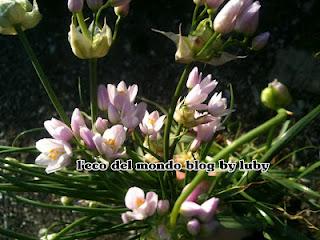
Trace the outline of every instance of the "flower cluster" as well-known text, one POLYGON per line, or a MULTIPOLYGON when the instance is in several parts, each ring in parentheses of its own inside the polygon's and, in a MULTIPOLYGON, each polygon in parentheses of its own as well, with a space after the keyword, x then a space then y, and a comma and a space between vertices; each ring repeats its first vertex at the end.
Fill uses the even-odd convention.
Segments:
POLYGON ((152 122, 156 114, 152 114, 151 118, 144 116, 149 116, 145 103, 134 103, 138 90, 137 84, 127 87, 124 82, 120 82, 117 86, 108 84, 107 89, 104 85, 100 85, 98 89, 98 105, 102 115, 107 115, 107 118, 98 117, 93 125, 89 127, 83 113, 78 108, 74 109, 71 118, 71 123, 70 127, 61 121, 53 118, 44 122, 44 126, 47 131, 52 137, 39 140, 36 145, 37 149, 42 153, 37 158, 35 162, 40 165, 47 166, 46 172, 49 173, 59 170, 69 164, 72 156, 72 149, 71 144, 83 146, 92 151, 94 156, 99 156, 103 159, 112 160, 116 158, 120 158, 125 156, 125 149, 123 145, 127 137, 127 133, 134 130, 139 124, 143 130, 145 126, 147 130, 145 133, 156 137, 163 124, 161 122, 162 116, 159 121, 152 122), (143 121, 144 117, 150 119, 143 121))
POLYGON ((177 47, 175 57, 178 62, 187 63, 198 61, 213 65, 221 65, 227 62, 242 57, 228 53, 230 46, 243 50, 251 49, 256 51, 261 49, 266 45, 270 35, 268 32, 260 34, 252 39, 251 47, 247 45, 247 40, 254 35, 257 30, 259 22, 259 13, 261 5, 259 1, 247 0, 230 0, 221 8, 224 1, 218 0, 193 0, 198 7, 204 6, 208 14, 206 18, 194 15, 195 17, 192 21, 192 25, 191 30, 188 36, 183 36, 180 28, 180 33, 176 34, 169 32, 156 31, 164 35, 173 41, 177 47), (242 41, 238 36, 239 34, 243 36, 242 41), (238 34, 230 35, 234 32, 238 34))
POLYGON ((228 113, 226 98, 222 98, 222 93, 214 93, 207 104, 206 102, 218 83, 216 80, 212 80, 212 76, 210 74, 202 79, 202 74, 196 66, 190 73, 186 85, 189 90, 187 95, 177 106, 174 115, 175 120, 187 128, 191 128, 196 133, 196 137, 192 143, 190 148, 193 152, 197 150, 202 142, 207 142, 211 140, 215 132, 221 128, 221 117, 228 113))
MULTIPOLYGON (((201 204, 201 205, 197 203, 199 196, 208 190, 208 182, 201 182, 193 191, 182 205, 181 204, 180 212, 187 220, 187 229, 190 234, 194 236, 200 233, 203 235, 210 235, 215 230, 218 225, 217 221, 213 218, 217 208, 220 199, 212 197, 201 204)), ((187 184, 186 188, 189 186, 187 184)))
POLYGON ((144 191, 136 186, 129 188, 125 197, 125 204, 127 208, 131 210, 126 212, 121 215, 121 217, 124 223, 135 220, 143 220, 153 215, 157 212, 160 216, 166 214, 169 210, 169 200, 158 200, 158 195, 154 192, 149 192, 145 195, 144 191))

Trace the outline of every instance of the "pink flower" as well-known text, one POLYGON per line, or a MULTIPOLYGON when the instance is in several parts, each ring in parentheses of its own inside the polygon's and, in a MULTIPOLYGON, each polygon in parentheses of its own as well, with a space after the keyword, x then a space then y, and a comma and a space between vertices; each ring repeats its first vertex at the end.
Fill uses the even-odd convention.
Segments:
MULTIPOLYGON (((185 99, 185 104, 188 108, 196 110, 202 110, 206 109, 206 105, 202 103, 207 99, 207 98, 210 93, 214 90, 218 83, 216 80, 211 81, 212 76, 209 74, 199 83, 194 86, 188 94, 185 99)), ((201 72, 199 76, 200 78, 201 76, 201 72)))
POLYGON ((143 119, 141 124, 139 126, 141 131, 146 135, 151 136, 152 139, 155 140, 157 138, 158 134, 162 127, 164 123, 164 120, 166 116, 164 115, 160 117, 158 111, 154 111, 150 114, 146 111, 143 119))
POLYGON ((242 8, 244 4, 245 0, 230 0, 220 11, 217 15, 214 20, 214 30, 219 33, 225 34, 229 33, 233 30, 236 23, 236 19, 243 9, 242 8))
POLYGON ((107 128, 108 124, 108 120, 104 119, 103 119, 100 117, 98 117, 95 123, 95 130, 99 133, 101 134, 104 133, 104 132, 107 128))
POLYGON ((80 130, 80 136, 84 142, 87 147, 91 149, 95 149, 95 145, 93 141, 94 133, 86 127, 81 127, 80 130))
POLYGON ((35 163, 43 166, 47 166, 46 170, 45 170, 48 174, 59 170, 65 167, 70 164, 70 158, 72 155, 72 151, 71 147, 66 141, 54 139, 46 138, 45 138, 36 142, 36 148, 42 153, 36 158, 35 163))
POLYGON ((98 86, 97 101, 98 106, 100 110, 105 111, 108 109, 109 101, 108 93, 107 88, 103 85, 102 84, 98 86))
POLYGON ((158 196, 157 194, 153 192, 148 192, 145 197, 145 192, 141 189, 137 187, 130 187, 125 197, 125 204, 128 209, 132 210, 122 214, 121 216, 124 223, 126 223, 133 220, 142 220, 153 215, 156 212, 158 200, 158 196))
POLYGON ((100 154, 104 155, 109 158, 112 159, 119 157, 124 155, 125 152, 120 152, 122 146, 126 138, 126 131, 122 125, 114 125, 114 126, 106 130, 103 135, 97 134, 93 137, 93 141, 96 147, 100 154))
POLYGON ((189 233, 193 236, 195 236, 199 234, 201 225, 200 226, 200 222, 196 219, 190 219, 192 220, 188 221, 187 225, 187 229, 189 233))
POLYGON ((73 12, 78 12, 82 11, 83 6, 84 2, 84 0, 68 0, 68 8, 71 12, 75 13, 73 12))
POLYGON ((128 103, 123 106, 120 116, 121 122, 125 127, 129 129, 133 129, 138 126, 141 122, 144 116, 147 106, 145 103, 142 102, 138 104, 128 103))
POLYGON ((82 127, 86 127, 85 121, 82 115, 82 114, 78 108, 75 108, 72 114, 71 121, 71 128, 75 136, 78 137, 80 136, 80 128, 82 127))
POLYGON ((50 119, 52 120, 48 120, 44 122, 44 126, 51 136, 56 139, 65 141, 69 141, 73 136, 72 130, 64 123, 54 118, 50 119))
POLYGON ((215 93, 210 100, 208 104, 208 110, 211 115, 215 117, 220 117, 225 115, 230 112, 227 108, 227 99, 222 97, 222 93, 221 92, 219 93, 215 93))
POLYGON ((235 30, 239 32, 243 33, 247 35, 253 35, 256 30, 258 26, 259 20, 259 10, 261 6, 259 1, 256 1, 247 7, 240 15, 237 19, 235 27, 235 30))
POLYGON ((189 74, 188 79, 186 84, 187 88, 191 89, 196 86, 196 85, 200 83, 202 75, 202 73, 199 74, 198 68, 196 67, 195 66, 189 74))
POLYGON ((120 111, 123 107, 125 105, 129 103, 133 103, 135 100, 138 90, 138 86, 136 85, 129 86, 128 89, 124 81, 121 81, 117 86, 116 88, 115 85, 108 84, 107 89, 110 102, 116 109, 120 111))
POLYGON ((214 134, 220 127, 220 118, 213 118, 215 119, 205 124, 201 124, 193 128, 193 129, 197 134, 196 138, 194 140, 191 145, 190 150, 192 151, 196 151, 200 146, 201 142, 209 142, 212 138, 214 134))
POLYGON ((209 199, 200 205, 194 202, 186 201, 181 205, 180 212, 182 215, 188 218, 194 217, 198 218, 201 222, 207 222, 211 221, 216 211, 219 201, 219 199, 214 197, 209 199))
MULTIPOLYGON (((202 194, 206 192, 209 188, 209 183, 206 181, 202 181, 202 182, 198 184, 192 192, 186 199, 185 201, 197 202, 198 197, 202 194)), ((185 189, 189 186, 187 185, 184 189, 185 189)))

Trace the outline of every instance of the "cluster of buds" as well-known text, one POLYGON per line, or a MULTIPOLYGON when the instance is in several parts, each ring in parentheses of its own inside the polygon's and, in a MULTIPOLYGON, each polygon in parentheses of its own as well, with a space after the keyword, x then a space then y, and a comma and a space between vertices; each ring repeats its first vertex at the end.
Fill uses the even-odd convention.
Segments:
POLYGON ((259 11, 261 6, 259 1, 247 0, 229 0, 218 12, 217 9, 221 6, 224 1, 218 0, 194 0, 197 5, 204 5, 208 11, 208 16, 199 20, 195 19, 197 25, 193 27, 188 36, 184 36, 180 33, 176 34, 169 32, 156 31, 163 34, 175 42, 177 49, 175 57, 178 62, 187 63, 198 61, 213 65, 221 65, 227 62, 242 57, 231 54, 227 52, 231 46, 239 48, 243 50, 260 50, 267 44, 270 34, 266 32, 253 37, 251 46, 248 47, 247 40, 254 35, 258 27, 259 21, 259 11), (239 33, 243 35, 243 39, 239 39, 239 34, 232 35, 233 32, 239 33))
MULTIPOLYGON (((213 197, 203 202, 201 205, 196 202, 198 202, 198 198, 208 190, 209 186, 207 182, 201 182, 193 191, 188 197, 185 202, 181 205, 180 212, 187 220, 187 229, 190 234, 194 236, 199 235, 206 236, 210 235, 214 232, 218 225, 217 221, 214 218, 215 213, 220 199, 213 197)), ((188 188, 188 184, 185 188, 188 188)))
POLYGON ((77 143, 85 146, 88 150, 92 151, 94 156, 98 156, 97 159, 105 162, 105 160, 109 161, 118 158, 125 157, 125 149, 123 145, 127 137, 127 133, 133 130, 139 125, 143 130, 146 126, 146 134, 153 136, 157 136, 158 132, 162 126, 164 117, 159 117, 153 122, 154 118, 156 118, 158 114, 148 114, 145 103, 134 103, 138 90, 137 84, 127 87, 124 82, 120 82, 117 86, 109 84, 107 89, 104 85, 100 85, 98 89, 98 106, 104 116, 106 112, 109 118, 98 117, 91 127, 86 123, 85 115, 77 108, 73 111, 71 118, 71 125, 70 127, 59 120, 53 118, 44 122, 45 128, 52 137, 39 140, 36 144, 37 149, 42 153, 35 160, 36 164, 47 166, 46 172, 51 173, 59 170, 70 164, 70 160, 72 156, 72 144, 77 143), (144 117, 152 120, 142 122, 144 117))
POLYGON ((196 131, 196 137, 191 145, 191 151, 196 151, 202 142, 207 142, 211 140, 215 132, 221 128, 221 117, 228 113, 226 98, 222 98, 222 93, 214 93, 210 99, 208 98, 218 84, 217 80, 212 80, 212 76, 208 75, 202 79, 202 74, 196 66, 190 73, 186 84, 189 91, 187 95, 177 106, 174 115, 174 119, 185 127, 188 128, 192 128, 195 133, 196 131), (209 99, 208 103, 205 102, 209 99))
POLYGON ((30 29, 36 26, 40 22, 41 18, 41 14, 40 14, 36 0, 33 1, 33 5, 27 0, 0 0, 0 33, 7 35, 16 35, 17 33, 15 28, 18 26, 23 30, 30 29))
POLYGON ((131 210, 126 212, 121 215, 121 217, 124 223, 135 220, 143 220, 153 215, 157 212, 159 216, 167 214, 169 210, 170 206, 168 200, 159 200, 158 195, 154 192, 149 192, 145 195, 144 191, 137 187, 132 187, 128 189, 125 198, 125 204, 127 208, 131 210))

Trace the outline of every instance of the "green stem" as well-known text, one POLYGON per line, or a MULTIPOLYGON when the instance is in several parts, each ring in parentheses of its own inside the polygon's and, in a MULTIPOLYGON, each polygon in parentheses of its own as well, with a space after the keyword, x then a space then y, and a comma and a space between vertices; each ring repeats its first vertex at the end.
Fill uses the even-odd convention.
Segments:
POLYGON ((96 21, 98 24, 99 18, 103 10, 107 8, 111 5, 111 1, 110 0, 108 1, 102 6, 100 8, 97 13, 95 17, 96 17, 96 21))
POLYGON ((36 56, 24 32, 18 24, 17 26, 15 26, 16 31, 24 48, 28 55, 39 78, 49 97, 57 112, 62 120, 69 125, 70 124, 69 119, 64 111, 62 106, 54 92, 47 77, 44 72, 36 56))
POLYGON ((28 240, 35 240, 38 238, 31 237, 21 234, 17 233, 17 232, 1 228, 0 229, 0 235, 5 235, 3 236, 10 237, 11 239, 28 240))
POLYGON ((84 20, 83 13, 81 12, 77 12, 76 15, 78 23, 80 27, 82 33, 89 39, 91 39, 91 35, 90 34, 87 26, 84 20))
POLYGON ((199 57, 200 56, 207 51, 207 49, 211 47, 212 44, 216 39, 219 35, 219 33, 215 32, 209 39, 206 43, 196 55, 196 57, 199 57))
POLYGON ((80 218, 75 221, 71 224, 66 227, 56 234, 51 240, 56 240, 58 239, 66 233, 72 229, 83 223, 87 221, 91 218, 93 217, 91 216, 87 216, 80 218))
POLYGON ((169 160, 169 156, 170 138, 171 127, 172 125, 174 112, 177 104, 177 102, 181 94, 183 87, 184 86, 188 76, 189 71, 191 67, 190 63, 186 65, 183 72, 181 76, 173 97, 171 103, 168 113, 167 120, 165 125, 164 136, 164 160, 167 161, 169 160))
POLYGON ((93 58, 95 59, 89 59, 90 85, 90 98, 91 116, 92 125, 94 128, 94 124, 96 120, 98 111, 97 100, 97 59, 93 58))
POLYGON ((118 16, 115 24, 113 36, 112 39, 113 37, 113 42, 116 40, 120 24, 120 23, 122 19, 122 17, 120 16, 118 16))
POLYGON ((199 9, 199 5, 195 4, 197 5, 195 6, 192 18, 192 27, 191 27, 193 31, 194 27, 195 23, 196 23, 197 15, 199 9))
MULTIPOLYGON (((280 109, 275 117, 269 120, 263 124, 247 133, 236 140, 231 144, 222 150, 212 158, 211 162, 215 162, 226 157, 233 152, 242 145, 252 140, 261 135, 267 131, 272 127, 278 125, 282 122, 287 119, 287 111, 283 109, 280 109)), ((171 213, 170 220, 171 227, 175 227, 180 208, 182 204, 185 200, 190 194, 193 190, 205 177, 207 173, 204 171, 200 171, 196 176, 191 182, 188 188, 180 195, 175 204, 171 213)), ((204 158, 207 156, 203 156, 204 158)))
POLYGON ((266 145, 266 146, 268 150, 271 146, 273 139, 275 131, 275 127, 272 127, 269 131, 268 133, 266 145))

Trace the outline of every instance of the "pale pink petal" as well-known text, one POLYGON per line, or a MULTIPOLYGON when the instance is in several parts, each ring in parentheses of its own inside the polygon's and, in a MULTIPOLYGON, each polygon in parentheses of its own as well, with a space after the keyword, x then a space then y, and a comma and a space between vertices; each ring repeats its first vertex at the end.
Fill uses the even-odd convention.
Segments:
POLYGON ((126 207, 132 210, 136 209, 140 206, 138 206, 139 200, 143 200, 145 199, 145 195, 143 190, 137 187, 133 187, 129 188, 126 194, 125 199, 125 203, 126 207))

